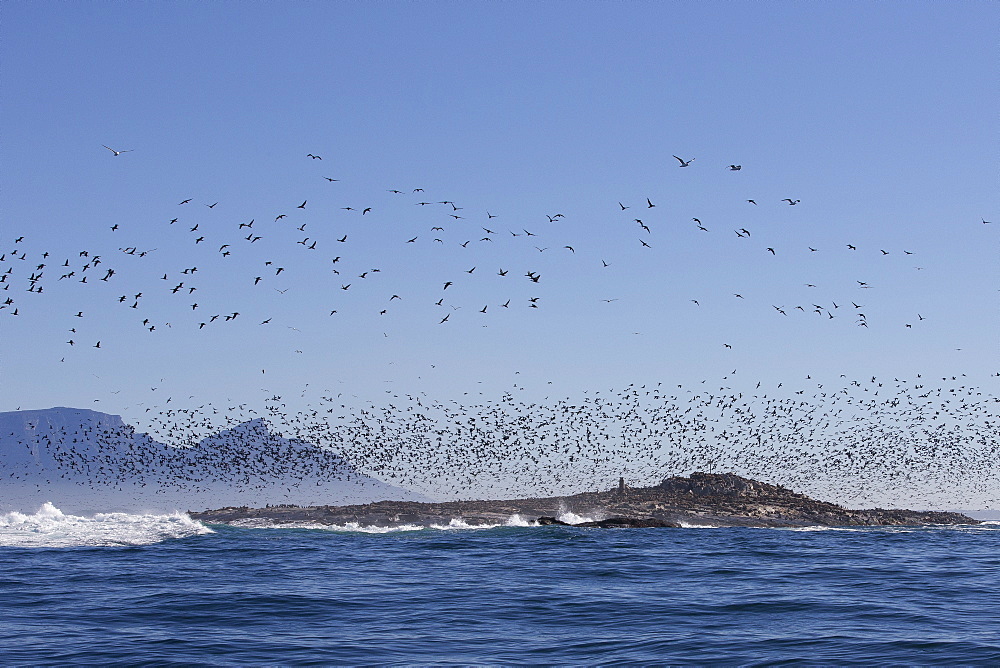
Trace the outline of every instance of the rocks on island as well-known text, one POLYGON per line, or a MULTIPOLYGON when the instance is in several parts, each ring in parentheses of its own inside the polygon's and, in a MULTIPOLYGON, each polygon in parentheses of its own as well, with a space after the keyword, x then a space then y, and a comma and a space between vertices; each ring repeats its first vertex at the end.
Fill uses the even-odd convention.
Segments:
POLYGON ((890 509, 847 509, 832 503, 816 500, 783 487, 741 477, 737 475, 695 472, 686 477, 669 477, 654 487, 630 488, 621 479, 614 489, 562 497, 440 502, 386 501, 350 506, 272 506, 261 508, 233 507, 189 513, 192 518, 211 523, 292 524, 389 527, 406 525, 427 526, 456 525, 477 526, 506 524, 514 517, 540 525, 559 525, 591 528, 635 528, 701 526, 792 527, 815 526, 888 526, 940 524, 977 524, 977 520, 955 512, 890 509), (572 516, 585 519, 573 522, 558 519, 572 516))

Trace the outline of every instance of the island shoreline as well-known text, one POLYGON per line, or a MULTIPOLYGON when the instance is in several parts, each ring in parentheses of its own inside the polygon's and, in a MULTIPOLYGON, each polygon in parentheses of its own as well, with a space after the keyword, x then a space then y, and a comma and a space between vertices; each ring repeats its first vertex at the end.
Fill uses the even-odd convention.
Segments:
POLYGON ((245 506, 187 512, 191 518, 205 523, 264 526, 350 526, 378 528, 452 526, 482 527, 518 523, 602 528, 687 527, 768 527, 775 528, 948 525, 979 525, 980 521, 958 512, 893 509, 850 509, 828 502, 816 500, 782 487, 734 475, 696 472, 687 477, 670 477, 654 487, 629 488, 621 481, 616 489, 556 497, 433 502, 383 501, 365 504, 338 506, 329 505, 307 506, 282 505, 253 508, 245 506))

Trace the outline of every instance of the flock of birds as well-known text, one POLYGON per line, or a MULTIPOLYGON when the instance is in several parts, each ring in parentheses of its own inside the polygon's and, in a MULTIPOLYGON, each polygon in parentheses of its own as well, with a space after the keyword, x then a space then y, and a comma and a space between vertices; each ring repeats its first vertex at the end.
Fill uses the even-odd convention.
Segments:
MULTIPOLYGON (((877 486, 907 480, 943 490, 958 479, 978 481, 977 494, 992 485, 991 462, 997 457, 995 399, 964 385, 935 387, 922 379, 884 384, 873 379, 834 390, 817 387, 807 396, 771 398, 762 393, 748 396, 724 386, 716 390, 635 386, 548 405, 518 402, 515 388, 496 402, 471 406, 414 395, 393 395, 387 405, 347 406, 331 393, 312 405, 291 412, 276 394, 269 401, 262 417, 246 406, 183 408, 161 406, 145 408, 151 436, 137 440, 135 434, 101 433, 101 440, 131 442, 116 461, 93 466, 74 433, 46 437, 61 466, 93 472, 96 481, 116 468, 142 476, 154 459, 157 471, 191 486, 208 476, 245 477, 265 460, 242 459, 240 440, 203 442, 206 433, 263 418, 288 438, 333 449, 319 456, 299 447, 273 450, 269 471, 295 477, 348 475, 349 467, 435 494, 462 495, 472 488, 481 494, 568 492, 627 473, 638 483, 699 469, 730 470, 809 490, 820 484, 848 486, 862 478, 877 486), (195 448, 174 459, 157 454, 155 437, 195 448)), ((613 271, 618 258, 600 257, 603 246, 576 233, 563 212, 542 213, 535 222, 512 225, 491 210, 474 211, 448 197, 432 198, 421 188, 386 188, 384 195, 421 212, 421 227, 400 235, 379 253, 370 221, 378 217, 383 200, 349 204, 316 214, 309 195, 259 217, 226 221, 225 203, 178 197, 153 233, 163 241, 151 249, 149 226, 134 236, 127 223, 113 223, 93 247, 59 251, 55 241, 21 233, 0 242, 0 317, 32 318, 46 295, 80 298, 81 303, 58 314, 66 333, 58 357, 81 348, 107 350, 109 318, 93 324, 87 319, 93 304, 117 309, 137 334, 184 327, 194 333, 236 322, 296 329, 297 323, 267 311, 290 290, 298 290, 320 270, 327 283, 309 286, 322 316, 387 317, 402 302, 419 301, 434 314, 424 321, 445 326, 457 319, 516 308, 539 309, 554 295, 544 290, 550 272, 562 271, 567 258, 583 271, 613 271), (410 251, 419 251, 430 294, 395 265, 410 251), (220 306, 237 291, 247 299, 229 310, 220 306), (206 274, 227 276, 225 281, 202 283, 206 274), (161 254, 159 247, 170 245, 188 251, 161 254), (353 242, 365 238, 355 255, 353 242), (360 301, 346 297, 364 291, 360 301)), ((639 202, 609 201, 618 235, 631 228, 633 253, 653 252, 670 231, 651 196, 639 202)), ((849 293, 795 304, 766 304, 778 319, 800 312, 830 321, 843 315, 859 329, 870 327, 862 294, 876 286, 857 276, 849 293)), ((780 239, 742 225, 722 229, 694 217, 694 233, 733 235, 761 258, 819 253, 819 245, 792 250, 780 248, 780 239)), ((838 252, 869 255, 871 261, 915 254, 911 249, 863 249, 845 240, 838 252)), ((254 440, 268 440, 269 429, 256 422, 254 440)), ((905 327, 916 327, 928 317, 915 311, 905 327)), ((702 307, 704 295, 686 296, 690 308, 702 307)), ((772 205, 794 207, 803 202, 788 196, 772 205)), ((747 300, 741 291, 709 299, 747 300)), ((690 168, 695 159, 675 156, 680 168, 690 168)), ((339 187, 340 179, 319 174, 329 187, 339 187)), ((750 208, 767 204, 755 197, 742 203, 750 208)), ((117 158, 132 151, 103 146, 117 158)), ((729 164, 726 170, 739 173, 743 165, 729 164)))
MULTIPOLYGON (((584 239, 561 211, 540 215, 535 223, 507 225, 499 214, 485 210, 475 213, 450 198, 428 198, 422 188, 386 188, 386 193, 422 210, 428 207, 435 212, 421 219, 426 227, 374 246, 374 218, 378 217, 379 202, 349 203, 311 215, 310 197, 263 216, 226 222, 225 205, 217 201, 197 203, 190 197, 179 198, 160 223, 130 225, 121 221, 107 226, 111 236, 95 237, 104 247, 57 251, 53 239, 20 232, 0 248, 0 315, 29 317, 43 295, 71 292, 83 307, 65 311, 63 351, 78 347, 107 348, 107 328, 85 327, 92 304, 115 304, 121 309, 133 309, 132 324, 151 333, 178 326, 201 330, 236 321, 265 325, 278 324, 279 298, 306 288, 314 295, 316 314, 389 317, 403 303, 420 300, 435 313, 426 320, 444 325, 471 313, 486 316, 514 308, 539 309, 558 295, 545 290, 550 273, 563 272, 568 255, 579 271, 616 272, 617 258, 599 257, 609 239, 584 239), (199 278, 207 273, 217 276, 227 272, 237 274, 206 286, 199 278), (175 244, 174 251, 158 261, 159 245, 175 244), (424 269, 416 280, 409 272, 415 262, 424 269), (159 300, 156 308, 144 308, 151 296, 159 300), (362 249, 354 253, 355 238, 362 240, 362 249), (428 291, 418 288, 423 280, 433 287, 428 291), (403 257, 412 249, 421 255, 403 257), (142 247, 137 238, 155 247, 142 247), (116 293, 102 288, 116 285, 116 293)), ((783 318, 800 312, 831 320, 843 316, 859 328, 868 328, 871 321, 863 296, 876 285, 861 275, 831 290, 804 279, 804 300, 796 304, 773 303, 756 296, 760 306, 783 318)), ((655 252, 658 246, 675 243, 676 225, 657 216, 657 204, 648 196, 640 203, 608 202, 617 215, 613 229, 621 238, 634 225, 634 253, 655 252)), ((731 234, 746 244, 746 252, 772 256, 789 253, 795 261, 820 251, 819 244, 779 251, 780 236, 754 231, 745 224, 721 230, 694 216, 690 221, 698 232, 731 234)), ((745 290, 724 295, 688 295, 677 299, 696 309, 707 300, 748 300, 745 290)), ((912 249, 868 249, 877 258, 914 255, 912 249)), ((915 311, 901 326, 915 328, 928 317, 915 311)), ((856 243, 843 242, 840 253, 865 253, 856 243)), ((774 203, 798 206, 801 200, 788 197, 774 203)), ((694 160, 676 157, 680 167, 690 167, 694 160)), ((601 298, 606 304, 622 301, 621 295, 601 298)), ((104 146, 116 156, 132 152, 104 146)), ((739 173, 743 165, 730 164, 728 170, 739 173)), ((339 184, 340 179, 324 176, 328 184, 339 184)), ((758 206, 758 199, 746 199, 746 206, 758 206)), ((292 330, 298 325, 285 319, 282 323, 292 330)), ((309 160, 323 160, 318 154, 308 154, 309 160)))
MULTIPOLYGON (((114 421, 53 426, 38 425, 26 434, 0 434, 7 451, 47 452, 63 474, 97 487, 121 485, 122 481, 163 484, 194 493, 220 482, 246 490, 262 489, 276 481, 298 488, 367 475, 439 498, 508 498, 513 495, 550 496, 611 487, 620 474, 633 486, 657 484, 661 478, 697 470, 737 473, 847 504, 882 503, 993 507, 1000 505, 994 464, 1000 454, 998 406, 1000 400, 956 377, 882 380, 874 377, 829 384, 806 381, 789 396, 770 396, 765 392, 741 393, 728 386, 639 385, 583 393, 579 398, 539 402, 520 400, 517 385, 496 401, 469 403, 390 391, 382 402, 352 402, 342 394, 304 389, 294 402, 276 394, 266 398, 262 412, 248 405, 148 408, 150 434, 114 421)), ((6 476, 14 482, 26 472, 10 467, 6 476)))

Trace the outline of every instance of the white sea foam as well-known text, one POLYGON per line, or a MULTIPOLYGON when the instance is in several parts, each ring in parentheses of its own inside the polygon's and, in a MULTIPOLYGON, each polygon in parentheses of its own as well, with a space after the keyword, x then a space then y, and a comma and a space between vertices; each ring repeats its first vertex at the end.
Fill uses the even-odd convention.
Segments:
POLYGON ((591 517, 578 515, 570 511, 563 510, 557 517, 558 520, 570 524, 577 524, 587 522, 597 521, 596 519, 591 517))
POLYGON ((518 514, 514 514, 508 518, 503 526, 514 527, 531 527, 538 526, 538 522, 534 521, 526 520, 518 514))
POLYGON ((432 523, 431 528, 441 530, 470 529, 476 529, 491 528, 491 525, 473 525, 469 524, 464 520, 460 518, 452 518, 447 525, 433 524, 432 523))
POLYGON ((428 527, 409 524, 390 526, 361 525, 355 522, 349 522, 342 525, 326 524, 311 522, 273 522, 268 519, 256 518, 249 518, 231 522, 232 526, 257 529, 302 529, 319 530, 333 532, 383 534, 388 533, 423 530, 428 527))
POLYGON ((682 521, 680 521, 679 524, 681 528, 707 529, 718 528, 722 528, 716 525, 698 524, 694 524, 682 521))
POLYGON ((490 529, 504 527, 525 527, 538 526, 537 522, 533 522, 526 520, 517 514, 513 514, 503 524, 490 524, 486 523, 480 524, 470 524, 460 518, 452 518, 447 525, 432 524, 430 528, 442 530, 469 529, 490 529))
POLYGON ((453 518, 446 524, 433 524, 425 526, 412 524, 389 526, 364 525, 354 522, 349 522, 342 525, 323 524, 312 522, 288 522, 278 523, 262 518, 249 518, 232 522, 232 525, 247 528, 276 529, 310 529, 334 532, 384 534, 390 533, 429 530, 473 530, 490 529, 504 527, 533 527, 538 526, 537 522, 527 520, 515 513, 502 524, 470 524, 460 518, 453 518))
POLYGON ((418 525, 408 524, 384 527, 376 526, 363 526, 354 522, 350 522, 345 525, 341 526, 332 525, 323 527, 327 530, 336 531, 357 532, 379 534, 415 531, 419 531, 427 528, 418 525))
POLYGON ((856 532, 869 532, 873 531, 897 533, 912 533, 931 530, 962 531, 988 531, 1000 529, 1000 521, 985 521, 975 525, 965 524, 929 524, 916 526, 910 525, 874 525, 855 527, 832 527, 820 526, 787 528, 791 531, 833 531, 856 532))
POLYGON ((0 515, 0 546, 33 547, 117 546, 130 545, 147 545, 174 538, 213 533, 210 529, 181 513, 165 515, 114 513, 99 513, 90 518, 65 514, 51 503, 46 501, 36 513, 30 515, 15 511, 0 515))
POLYGON ((959 530, 967 532, 1000 531, 1000 521, 996 520, 987 520, 975 525, 960 525, 952 527, 959 530))

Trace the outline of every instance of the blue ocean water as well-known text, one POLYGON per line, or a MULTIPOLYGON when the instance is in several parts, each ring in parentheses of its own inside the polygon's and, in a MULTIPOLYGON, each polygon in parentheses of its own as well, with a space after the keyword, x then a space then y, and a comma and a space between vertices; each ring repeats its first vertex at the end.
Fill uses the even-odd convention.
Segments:
POLYGON ((48 506, 35 515, 9 514, 0 519, 0 658, 1 664, 422 664, 441 663, 952 664, 1000 665, 1000 523, 962 527, 783 530, 734 528, 613 530, 522 526, 384 531, 203 526, 183 516, 107 515, 76 519, 48 506))

